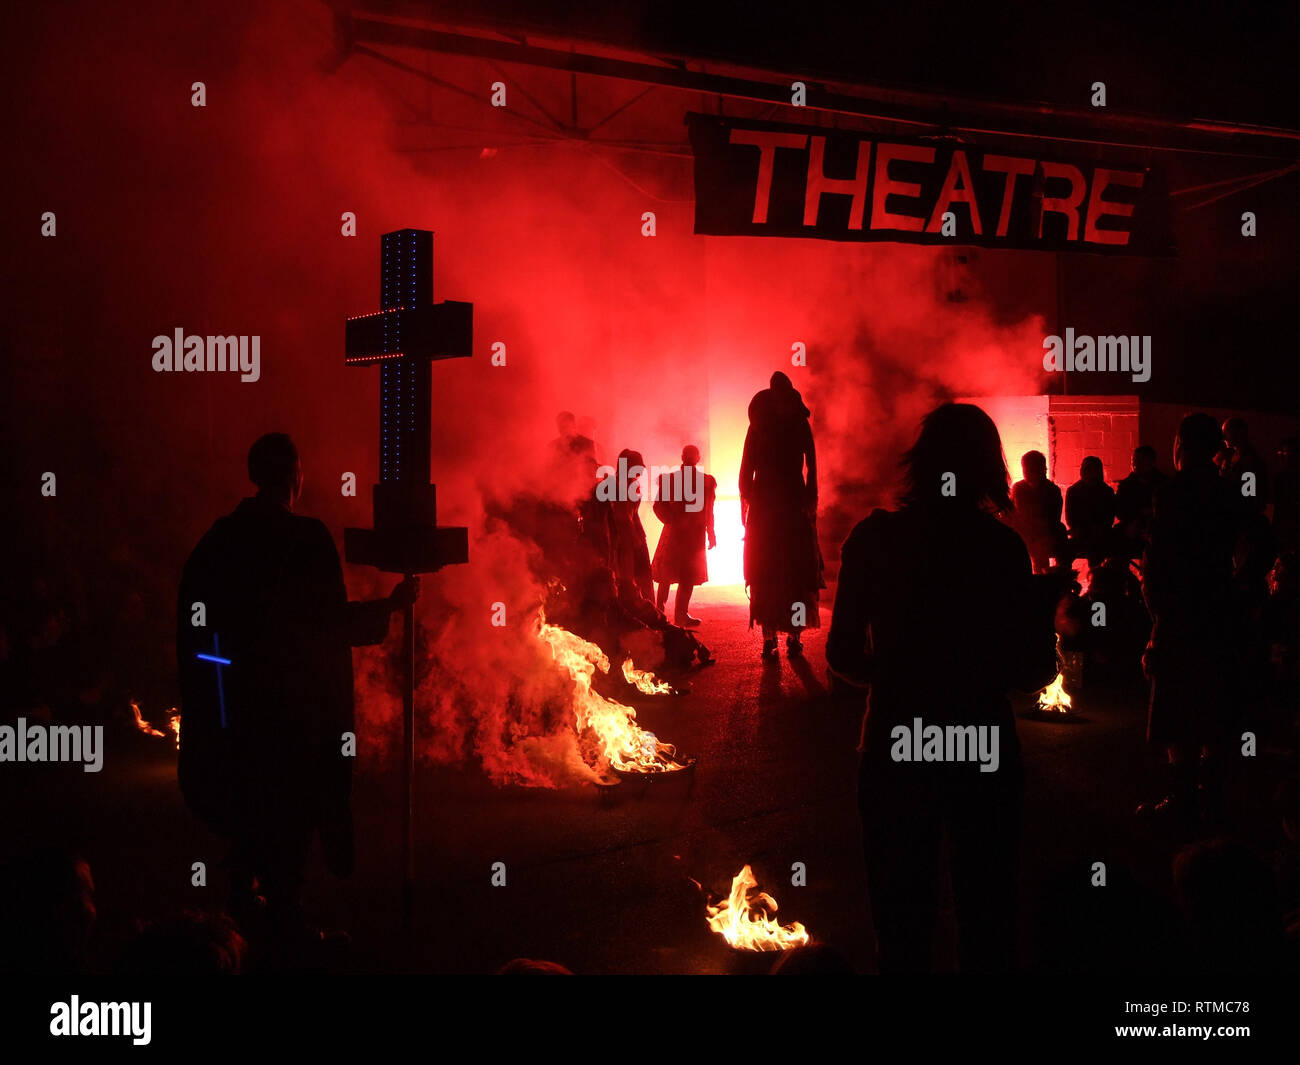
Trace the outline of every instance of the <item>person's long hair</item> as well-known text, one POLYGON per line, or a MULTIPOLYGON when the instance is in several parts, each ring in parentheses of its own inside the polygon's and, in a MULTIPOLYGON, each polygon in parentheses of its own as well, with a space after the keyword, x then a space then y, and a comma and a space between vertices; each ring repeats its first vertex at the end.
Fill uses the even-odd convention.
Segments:
POLYGON ((956 504, 975 508, 990 507, 1002 512, 1011 509, 1010 479, 999 433, 993 420, 976 405, 948 402, 937 407, 924 417, 917 440, 905 454, 900 464, 903 472, 903 492, 900 502, 905 506, 921 506, 935 504, 956 504))

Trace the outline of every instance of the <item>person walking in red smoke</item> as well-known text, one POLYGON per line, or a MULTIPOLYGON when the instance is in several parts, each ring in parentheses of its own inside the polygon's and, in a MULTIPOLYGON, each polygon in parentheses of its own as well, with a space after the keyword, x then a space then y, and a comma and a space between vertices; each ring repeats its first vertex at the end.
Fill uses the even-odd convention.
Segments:
POLYGON ((653 510, 665 525, 654 555, 652 571, 658 586, 656 603, 660 612, 665 612, 670 585, 676 584, 678 588, 674 606, 674 623, 683 627, 699 626, 700 620, 688 614, 693 588, 708 581, 707 550, 717 545, 714 523, 714 506, 716 495, 716 478, 699 470, 700 451, 695 445, 687 445, 682 452, 680 469, 661 475, 653 510))
POLYGON ((744 578, 750 597, 750 626, 760 625, 763 636, 762 657, 771 659, 776 654, 778 633, 787 632, 787 653, 802 655, 801 634, 805 628, 819 628, 818 593, 824 585, 816 528, 818 488, 815 444, 809 420, 811 413, 788 377, 780 371, 773 374, 768 388, 754 395, 749 407, 749 425, 743 449, 739 485, 744 533, 744 578))

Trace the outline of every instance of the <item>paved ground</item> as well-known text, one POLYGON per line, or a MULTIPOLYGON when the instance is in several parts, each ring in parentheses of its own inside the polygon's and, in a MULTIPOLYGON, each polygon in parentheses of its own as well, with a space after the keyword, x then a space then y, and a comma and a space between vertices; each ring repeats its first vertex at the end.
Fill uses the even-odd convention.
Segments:
MULTIPOLYGON (((824 628, 807 639, 807 661, 760 662, 758 635, 746 629, 746 606, 736 592, 714 592, 693 603, 720 664, 697 674, 690 695, 660 700, 638 712, 645 725, 699 760, 694 776, 600 793, 591 788, 560 792, 494 788, 475 770, 421 770, 418 789, 420 851, 416 926, 409 936, 398 931, 399 805, 396 774, 361 776, 357 789, 359 872, 345 883, 328 877, 314 854, 308 905, 321 923, 350 929, 355 939, 349 968, 486 973, 514 956, 549 957, 583 973, 757 971, 768 959, 734 954, 707 928, 697 880, 716 898, 747 861, 780 904, 783 919, 802 921, 815 936, 842 949, 862 972, 874 969, 874 955, 854 796, 858 718, 825 697, 824 628), (806 863, 807 887, 789 885, 793 862, 806 863), (491 865, 506 863, 507 887, 490 886, 491 865)), ((223 850, 185 811, 175 787, 174 756, 165 742, 118 732, 111 737, 108 765, 100 777, 63 767, 5 766, 5 810, 14 812, 6 844, 59 840, 82 848, 95 872, 105 939, 121 935, 128 919, 182 906, 219 906, 225 888, 218 868, 207 890, 190 887, 191 861, 218 866, 223 850)), ((1136 826, 1129 812, 1147 789, 1154 765, 1142 742, 1143 708, 1140 697, 1103 697, 1078 691, 1079 717, 1069 723, 1019 720, 1029 772, 1022 896, 1033 901, 1060 862, 1101 860, 1130 867, 1141 880, 1166 893, 1173 839, 1136 826)), ((953 966, 952 915, 947 911, 935 943, 942 966, 953 966)), ((1026 906, 1023 950, 1029 955, 1030 907, 1026 906)))

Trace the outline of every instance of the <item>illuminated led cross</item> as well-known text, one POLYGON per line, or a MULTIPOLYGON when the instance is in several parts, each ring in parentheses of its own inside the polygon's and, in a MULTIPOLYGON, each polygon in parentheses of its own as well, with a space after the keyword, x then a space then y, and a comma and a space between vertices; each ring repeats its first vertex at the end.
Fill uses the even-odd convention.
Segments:
POLYGON ((217 686, 219 701, 221 728, 225 729, 227 725, 226 713, 224 701, 224 693, 222 667, 231 665, 231 659, 220 656, 219 637, 214 633, 213 638, 214 648, 212 653, 199 652, 195 655, 198 660, 210 662, 216 666, 217 686))
POLYGON ((472 304, 452 301, 433 303, 433 232, 408 228, 382 235, 380 312, 347 319, 345 357, 347 364, 381 364, 380 430, 380 483, 407 482, 427 484, 430 476, 431 391, 431 361, 471 355, 472 304))

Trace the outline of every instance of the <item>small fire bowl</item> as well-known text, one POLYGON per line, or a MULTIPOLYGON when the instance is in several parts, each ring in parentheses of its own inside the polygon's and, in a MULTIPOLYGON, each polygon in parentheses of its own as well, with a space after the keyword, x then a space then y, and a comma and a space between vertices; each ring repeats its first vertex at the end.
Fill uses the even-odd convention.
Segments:
POLYGON ((727 953, 723 963, 725 975, 748 976, 768 975, 786 951, 753 951, 734 948, 722 942, 727 953))
POLYGON ((1085 714, 1078 710, 1073 709, 1065 713, 1047 710, 1035 706, 1030 708, 1020 715, 1022 719, 1034 721, 1073 725, 1086 723, 1088 719, 1085 714))
POLYGON ((668 769, 657 772, 646 772, 626 771, 611 767, 611 772, 622 781, 629 781, 650 782, 660 780, 681 778, 693 774, 697 759, 693 757, 688 757, 682 760, 671 763, 675 768, 668 769))

